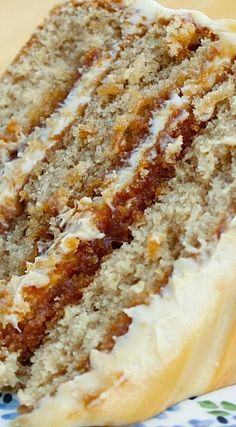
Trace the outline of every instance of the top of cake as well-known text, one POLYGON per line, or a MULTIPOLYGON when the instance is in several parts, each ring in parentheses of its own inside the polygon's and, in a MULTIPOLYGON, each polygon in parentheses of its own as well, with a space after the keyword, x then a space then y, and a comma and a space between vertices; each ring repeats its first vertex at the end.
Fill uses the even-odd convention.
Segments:
POLYGON ((212 19, 220 19, 225 18, 232 19, 236 19, 236 11, 234 7, 235 5, 234 0, 225 0, 223 4, 221 0, 207 0, 209 1, 201 0, 160 0, 160 4, 169 8, 176 9, 182 9, 184 8, 192 10, 197 10, 208 15, 212 19))

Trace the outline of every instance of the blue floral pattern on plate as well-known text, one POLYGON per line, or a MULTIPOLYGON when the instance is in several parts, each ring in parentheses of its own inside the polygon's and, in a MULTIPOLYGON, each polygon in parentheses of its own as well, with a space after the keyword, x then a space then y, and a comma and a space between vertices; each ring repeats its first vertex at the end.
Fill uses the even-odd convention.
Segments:
MULTIPOLYGON (((193 398, 172 407, 155 417, 144 422, 129 427, 213 427, 218 427, 222 426, 232 427, 236 427, 236 386, 232 386, 209 394, 204 396, 193 398)), ((18 402, 15 396, 13 396, 9 393, 0 393, 0 427, 6 427, 9 425, 9 421, 16 418, 18 414, 17 413, 18 402)))

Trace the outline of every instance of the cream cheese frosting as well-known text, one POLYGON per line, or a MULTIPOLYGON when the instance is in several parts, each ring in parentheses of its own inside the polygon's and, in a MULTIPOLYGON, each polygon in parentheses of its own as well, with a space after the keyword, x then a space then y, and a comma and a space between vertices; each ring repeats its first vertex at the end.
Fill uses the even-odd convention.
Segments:
POLYGON ((184 8, 193 10, 195 9, 200 11, 206 14, 213 19, 218 19, 225 18, 236 19, 236 14, 235 1, 233 0, 202 0, 159 0, 160 4, 166 7, 177 9, 182 9, 184 8))

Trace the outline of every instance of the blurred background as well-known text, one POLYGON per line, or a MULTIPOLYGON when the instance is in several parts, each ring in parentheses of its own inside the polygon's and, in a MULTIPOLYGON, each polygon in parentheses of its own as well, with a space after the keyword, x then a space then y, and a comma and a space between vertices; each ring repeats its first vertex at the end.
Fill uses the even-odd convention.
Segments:
POLYGON ((58 3, 58 0, 0 0, 0 75, 14 58, 17 54, 24 43, 26 43, 36 26, 41 23, 43 19, 47 14, 51 7, 58 3))
MULTIPOLYGON (((34 29, 43 19, 47 14, 51 7, 58 3, 58 0, 0 0, 0 75, 14 58, 24 43, 28 40, 34 29)), ((236 19, 236 0, 159 0, 160 3, 169 7, 177 7, 199 9, 214 18, 218 18, 222 17, 227 18, 232 18, 236 19)))

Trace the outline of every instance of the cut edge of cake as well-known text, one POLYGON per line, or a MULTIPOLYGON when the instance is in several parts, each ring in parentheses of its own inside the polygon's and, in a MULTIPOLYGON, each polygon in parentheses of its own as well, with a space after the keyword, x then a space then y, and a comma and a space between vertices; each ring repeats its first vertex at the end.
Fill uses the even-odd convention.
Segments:
MULTIPOLYGON (((235 347, 235 318, 234 309, 236 297, 235 276, 235 247, 236 241, 235 218, 227 219, 220 230, 218 240, 205 252, 200 248, 200 255, 182 256, 172 262, 172 270, 161 292, 148 298, 146 304, 136 303, 134 307, 125 309, 124 314, 129 318, 128 331, 117 334, 111 350, 107 352, 95 349, 90 352, 89 363, 86 371, 60 384, 50 397, 46 396, 39 400, 31 413, 23 415, 12 423, 16 426, 41 426, 42 418, 46 427, 56 423, 58 427, 74 426, 123 425, 142 420, 191 395, 199 394, 236 382, 236 365, 234 361, 235 347)), ((81 242, 96 239, 103 239, 105 235, 99 222, 93 217, 96 206, 99 212, 100 200, 87 199, 83 199, 67 219, 69 226, 53 244, 52 260, 45 259, 45 254, 30 265, 27 274, 12 279, 6 286, 6 290, 13 294, 16 307, 12 322, 13 326, 18 327, 18 316, 27 309, 27 302, 21 299, 20 291, 32 281, 41 287, 43 279, 40 270, 44 262, 51 267, 52 263, 57 263, 55 247, 66 260, 71 251, 81 242), (32 278, 32 273, 37 275, 32 278)), ((185 96, 180 97, 175 93, 159 107, 157 121, 152 117, 150 123, 150 136, 137 149, 132 151, 128 164, 112 177, 108 175, 101 193, 103 200, 112 213, 116 206, 113 199, 124 183, 128 182, 139 164, 144 168, 142 162, 142 155, 152 147, 154 138, 164 130, 173 113, 174 119, 181 123, 187 119, 179 114, 188 96, 188 90, 194 92, 194 82, 190 88, 185 87, 185 96)), ((193 23, 197 26, 208 28, 219 37, 219 46, 230 61, 234 59, 236 52, 235 34, 236 24, 232 21, 212 21, 199 12, 181 11, 174 11, 161 7, 153 1, 143 2, 139 1, 123 3, 125 7, 131 7, 133 25, 143 21, 150 26, 157 18, 165 20, 177 16, 193 23)), ((206 93, 202 105, 200 99, 196 100, 196 109, 202 117, 212 114, 210 107, 223 103, 227 97, 216 87, 215 92, 206 93)), ((234 134, 213 139, 215 146, 234 147, 234 134)), ((159 249, 160 243, 158 239, 152 239, 148 249, 154 256, 154 262, 159 262, 155 256, 159 249)), ((180 154, 181 140, 168 154, 168 164, 172 162, 171 156, 180 154)), ((142 221, 146 221, 146 217, 133 226, 133 233, 142 233, 142 221)), ((27 396, 22 390, 22 401, 27 407, 27 396)), ((3 312, 3 322, 5 315, 8 322, 12 315, 3 312)), ((2 370, 6 372, 7 362, 1 362, 2 370)), ((9 352, 10 367, 15 356, 9 352)), ((230 98, 230 84, 226 82, 227 90, 230 98)), ((222 155, 227 159, 227 155, 222 148, 222 155)), ((102 268, 108 263, 109 259, 104 261, 102 268)), ((211 78, 211 70, 205 77, 211 78)), ((94 280, 99 280, 99 272, 94 280)), ((203 169, 200 175, 208 172, 203 169)), ((160 204, 165 195, 160 197, 160 204)), ((210 82, 210 88, 215 84, 210 82)), ((7 302, 9 295, 5 297, 7 302)))

